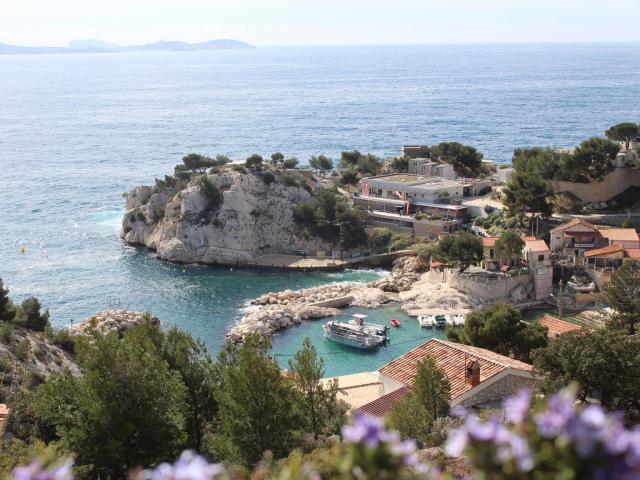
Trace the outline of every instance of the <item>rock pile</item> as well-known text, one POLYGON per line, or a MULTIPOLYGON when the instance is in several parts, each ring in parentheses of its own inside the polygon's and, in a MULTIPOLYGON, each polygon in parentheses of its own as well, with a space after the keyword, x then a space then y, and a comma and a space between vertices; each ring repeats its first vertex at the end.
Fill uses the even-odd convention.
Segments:
MULTIPOLYGON (((147 314, 143 312, 130 311, 126 310, 117 310, 113 309, 100 312, 85 320, 79 324, 68 327, 71 334, 84 334, 89 328, 93 327, 100 333, 105 334, 116 331, 120 337, 126 332, 142 323, 145 319, 147 314)), ((160 325, 160 320, 156 317, 151 317, 150 322, 154 325, 160 325)))
POLYGON ((393 292, 397 293, 409 290, 412 286, 420 277, 425 270, 425 266, 418 257, 407 256, 396 259, 393 264, 393 268, 391 274, 383 279, 368 285, 377 288, 385 292, 393 292))

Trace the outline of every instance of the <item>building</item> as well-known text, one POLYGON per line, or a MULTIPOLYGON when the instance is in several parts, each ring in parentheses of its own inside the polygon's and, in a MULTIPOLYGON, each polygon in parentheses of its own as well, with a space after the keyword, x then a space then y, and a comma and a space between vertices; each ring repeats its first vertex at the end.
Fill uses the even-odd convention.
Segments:
POLYGON ((483 253, 482 268, 488 271, 498 271, 500 268, 500 261, 497 257, 495 250, 495 244, 499 237, 482 237, 483 249, 483 253))
POLYGON ((443 370, 451 385, 451 406, 461 405, 467 407, 496 407, 504 400, 524 387, 536 385, 541 379, 533 374, 531 365, 507 357, 488 350, 433 338, 411 351, 387 364, 378 371, 379 378, 382 385, 382 396, 356 409, 361 412, 382 417, 391 411, 395 403, 411 391, 419 362, 429 357, 435 359, 437 365, 443 370))
POLYGON ((468 209, 458 203, 463 195, 463 184, 459 182, 438 177, 404 174, 392 174, 364 178, 360 181, 358 193, 353 198, 354 202, 370 210, 408 215, 422 212, 453 219, 465 217, 468 209))
POLYGON ((563 334, 573 331, 578 331, 583 330, 581 326, 558 319, 549 315, 545 315, 542 319, 539 320, 539 324, 547 328, 548 332, 548 337, 551 339, 556 338, 563 334))
POLYGON ((367 224, 380 227, 383 227, 417 236, 437 238, 442 234, 450 233, 454 233, 462 229, 462 220, 456 218, 430 219, 419 219, 414 216, 374 210, 367 211, 367 224))
POLYGON ((503 183, 508 183, 511 179, 515 172, 515 169, 511 167, 506 167, 508 168, 499 168, 497 172, 497 176, 499 181, 503 183))
POLYGON ((408 160, 408 173, 417 175, 432 176, 454 180, 456 176, 453 165, 447 163, 434 161, 429 158, 412 158, 408 160))
POLYGON ((523 259, 526 262, 533 277, 535 289, 535 300, 542 300, 550 297, 553 291, 553 269, 550 256, 550 251, 545 241, 534 237, 523 237, 524 245, 522 252, 523 259))
POLYGON ((620 265, 626 254, 630 258, 635 255, 634 250, 640 248, 640 238, 634 228, 617 228, 596 226, 582 219, 576 218, 551 230, 551 251, 572 260, 576 263, 585 263, 585 258, 620 259, 620 265), (621 255, 615 254, 623 249, 621 255), (625 254, 625 250, 630 250, 625 254))

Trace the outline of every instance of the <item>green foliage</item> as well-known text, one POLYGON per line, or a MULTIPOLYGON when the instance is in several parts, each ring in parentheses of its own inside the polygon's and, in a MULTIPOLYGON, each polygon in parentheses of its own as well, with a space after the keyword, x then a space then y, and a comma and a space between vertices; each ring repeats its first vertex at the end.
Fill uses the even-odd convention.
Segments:
POLYGON ((502 264, 511 265, 512 261, 515 257, 520 257, 525 244, 524 242, 516 232, 508 231, 501 234, 500 238, 495 242, 495 252, 497 257, 501 260, 502 264))
POLYGON ((340 212, 338 216, 339 228, 339 243, 342 248, 348 250, 355 248, 366 243, 367 239, 362 211, 355 209, 349 209, 340 212))
POLYGON ((408 170, 409 161, 408 158, 404 157, 396 157, 391 160, 390 166, 391 168, 394 172, 402 173, 406 173, 408 170))
POLYGON ((534 355, 534 369, 546 377, 540 388, 547 394, 567 385, 574 383, 578 385, 577 396, 582 402, 594 398, 599 400, 604 407, 612 410, 623 411, 630 422, 639 422, 640 415, 640 338, 626 335, 624 331, 612 329, 604 329, 588 333, 582 332, 568 332, 552 341, 546 349, 538 350, 534 355))
POLYGON ((52 376, 46 383, 38 388, 35 395, 34 409, 40 420, 54 426, 62 446, 76 454, 78 463, 90 469, 93 477, 123 477, 128 470, 139 464, 151 464, 176 456, 186 441, 185 424, 187 390, 178 374, 162 359, 147 329, 137 328, 120 339, 114 331, 106 336, 95 332, 89 337, 80 337, 77 342, 77 361, 82 375, 75 377, 69 372, 52 376))
POLYGON ((461 234, 448 235, 444 237, 439 241, 434 250, 433 255, 436 260, 447 263, 457 263, 461 272, 467 268, 473 263, 481 261, 483 257, 483 249, 482 242, 480 238, 468 233, 459 233, 461 234))
POLYGON ((493 306, 467 314, 463 328, 447 328, 446 332, 448 339, 456 342, 487 349, 506 356, 511 356, 525 362, 530 362, 532 353, 536 349, 546 347, 548 342, 547 329, 537 324, 528 324, 523 322, 520 313, 507 303, 498 303, 493 306))
POLYGON ((12 351, 19 359, 24 360, 29 356, 30 350, 30 343, 27 338, 23 338, 16 343, 12 345, 12 351))
POLYGON ((431 146, 431 152, 432 156, 441 158, 448 163, 452 164, 456 172, 460 175, 474 176, 478 174, 482 163, 483 154, 473 147, 462 144, 458 142, 444 142, 431 146))
POLYGON ((182 160, 185 168, 195 173, 201 174, 205 173, 207 169, 212 167, 216 165, 216 162, 210 158, 200 154, 192 153, 184 156, 182 160))
POLYGON ((448 415, 450 406, 451 388, 448 378, 433 358, 429 357, 418 362, 417 371, 412 390, 399 402, 395 405, 389 416, 389 422, 392 428, 396 429, 406 438, 412 438, 424 445, 429 443, 432 427, 435 420, 448 415))
POLYGON ((15 308, 13 304, 8 295, 9 290, 4 288, 3 283, 0 277, 0 320, 5 321, 12 321, 16 314, 15 308))
POLYGON ((294 169, 298 167, 299 162, 297 158, 292 158, 285 160, 283 163, 283 167, 286 169, 294 169))
POLYGON ((613 141, 624 142, 626 150, 628 150, 631 141, 640 136, 640 124, 629 122, 626 122, 614 125, 605 131, 606 137, 613 141))
POLYGON ((219 403, 222 434, 240 455, 245 463, 251 465, 259 460, 265 451, 271 451, 276 458, 281 458, 287 454, 294 441, 296 430, 302 422, 298 408, 300 392, 295 389, 290 379, 283 376, 278 365, 269 355, 270 344, 268 340, 254 336, 245 340, 242 346, 228 345, 226 350, 221 353, 219 361, 221 386, 215 395, 219 403))
POLYGON ((374 228, 368 231, 368 244, 369 248, 376 252, 382 252, 386 251, 388 245, 394 233, 388 228, 382 227, 380 228, 374 228))
POLYGON ((294 385, 301 394, 301 409, 304 419, 308 422, 307 431, 313 433, 315 440, 321 435, 330 435, 339 433, 339 429, 344 423, 346 413, 348 406, 337 400, 338 387, 336 382, 331 382, 327 385, 322 384, 320 380, 324 377, 324 360, 318 356, 316 349, 309 338, 305 338, 302 347, 289 362, 289 373, 294 385))
POLYGON ((355 170, 346 170, 341 173, 341 183, 346 186, 347 185, 356 185, 358 182, 358 172, 355 170))
POLYGON ((218 154, 215 159, 215 162, 216 166, 221 167, 229 163, 231 163, 231 159, 227 156, 223 154, 218 154))
POLYGON ((243 165, 235 164, 232 166, 233 171, 240 173, 246 173, 246 170, 243 165))
POLYGON ((289 173, 284 173, 278 177, 278 180, 285 185, 293 187, 298 186, 298 183, 295 176, 289 173))
POLYGON ((264 161, 262 156, 257 154, 253 154, 247 158, 245 162, 245 166, 247 169, 256 170, 260 170, 262 167, 263 161, 264 161))
POLYGON ((358 161, 362 155, 359 151, 355 149, 351 151, 343 151, 341 154, 341 167, 346 168, 355 167, 358 161))
POLYGON ((340 214, 349 208, 343 197, 334 190, 324 189, 316 196, 305 202, 301 202, 295 207, 293 217, 295 222, 328 241, 334 242, 338 239, 340 228, 339 220, 340 214))
POLYGON ((274 174, 267 170, 260 173, 260 177, 268 186, 276 180, 274 174))
POLYGON ((622 222, 621 228, 632 228, 636 229, 638 227, 637 225, 632 219, 628 218, 622 222))
POLYGON ((415 245, 415 249, 416 255, 424 265, 429 265, 431 258, 433 254, 433 244, 426 244, 422 243, 424 244, 419 244, 415 245))
POLYGON ((614 311, 610 320, 612 324, 625 329, 632 335, 636 333, 636 326, 640 320, 640 261, 627 261, 613 274, 611 281, 604 289, 605 297, 605 301, 614 311))
POLYGON ((526 214, 539 214, 545 217, 549 217, 553 212, 553 207, 554 191, 550 183, 537 173, 533 172, 522 172, 516 171, 507 185, 503 190, 503 202, 511 216, 519 217, 521 225, 526 214))
POLYGON ((41 307, 40 302, 34 297, 29 297, 23 301, 13 322, 26 328, 36 331, 44 331, 49 325, 49 311, 47 310, 43 313, 40 312, 41 307))
POLYGON ((574 169, 580 172, 591 181, 599 181, 603 179, 605 175, 612 171, 614 167, 613 161, 620 150, 620 145, 609 140, 596 137, 584 141, 575 150, 573 157, 573 165, 574 169))
POLYGON ((276 152, 271 155, 271 159, 270 163, 274 166, 276 166, 284 162, 284 155, 280 152, 276 152))
POLYGON ((317 173, 324 177, 327 172, 333 169, 333 160, 325 155, 321 155, 317 156, 312 156, 309 161, 309 166, 317 173))
POLYGON ((223 202, 223 195, 221 190, 206 176, 202 176, 200 179, 200 191, 207 200, 206 215, 213 211, 217 210, 221 206, 223 202))

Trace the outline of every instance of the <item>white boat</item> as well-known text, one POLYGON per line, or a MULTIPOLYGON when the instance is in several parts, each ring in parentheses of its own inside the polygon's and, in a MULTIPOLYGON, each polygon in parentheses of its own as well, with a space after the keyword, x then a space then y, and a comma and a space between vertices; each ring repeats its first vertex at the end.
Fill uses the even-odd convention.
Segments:
POLYGON ((421 327, 439 328, 443 328, 447 323, 447 316, 440 314, 435 315, 431 315, 419 316, 418 320, 421 327))
POLYGON ((453 314, 449 315, 446 315, 447 319, 447 325, 456 326, 460 326, 464 325, 465 320, 465 316, 462 314, 453 314))
POLYGON ((363 322, 367 315, 355 314, 349 322, 329 321, 323 325, 324 335, 327 339, 355 348, 368 350, 376 347, 386 342, 388 338, 386 334, 388 327, 363 322))

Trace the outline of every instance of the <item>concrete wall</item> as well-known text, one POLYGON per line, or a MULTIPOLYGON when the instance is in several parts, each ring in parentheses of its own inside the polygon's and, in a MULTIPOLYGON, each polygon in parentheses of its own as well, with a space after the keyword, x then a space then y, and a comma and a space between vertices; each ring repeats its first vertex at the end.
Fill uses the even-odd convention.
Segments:
POLYGON ((603 202, 607 201, 623 192, 632 186, 640 186, 640 169, 634 168, 621 168, 615 170, 606 176, 603 181, 591 183, 580 183, 560 181, 553 182, 557 192, 569 192, 575 195, 582 201, 587 203, 594 202, 603 202))
POLYGON ((473 395, 459 403, 466 407, 478 406, 490 408, 500 406, 502 401, 516 393, 523 388, 529 387, 533 390, 538 385, 539 380, 532 378, 523 377, 515 375, 507 375, 473 395))

